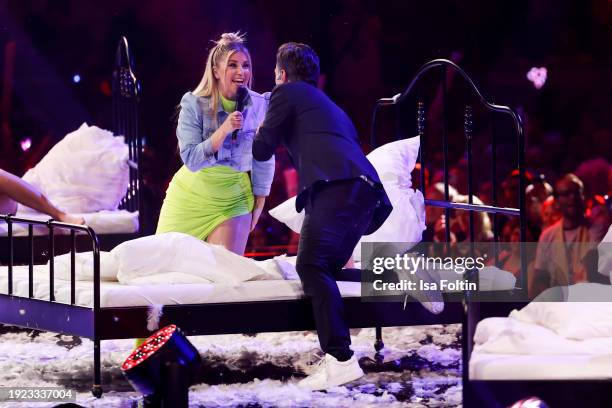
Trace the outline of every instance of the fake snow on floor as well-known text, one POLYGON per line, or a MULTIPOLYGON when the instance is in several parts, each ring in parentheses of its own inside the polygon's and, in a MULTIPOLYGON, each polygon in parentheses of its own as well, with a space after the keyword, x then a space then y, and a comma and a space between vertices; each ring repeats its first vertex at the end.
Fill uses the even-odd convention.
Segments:
MULTIPOLYGON (((383 329, 384 360, 381 364, 374 361, 374 329, 352 330, 353 349, 367 375, 355 382, 323 392, 310 392, 299 389, 295 383, 309 373, 319 353, 318 340, 314 332, 265 333, 249 336, 239 335, 194 336, 188 338, 200 351, 204 364, 199 384, 191 387, 189 395, 190 407, 376 407, 461 407, 461 358, 459 325, 437 325, 433 326, 390 328, 383 329)), ((105 392, 101 399, 94 398, 89 391, 93 374, 93 343, 89 340, 43 332, 18 330, 0 325, 0 385, 5 386, 57 386, 77 391, 77 404, 87 407, 136 407, 141 399, 123 376, 119 368, 134 346, 133 340, 110 340, 101 342, 103 387, 105 392)), ((33 403, 0 403, 0 407, 30 407, 33 403)), ((58 403, 36 403, 37 407, 55 407, 58 403)))

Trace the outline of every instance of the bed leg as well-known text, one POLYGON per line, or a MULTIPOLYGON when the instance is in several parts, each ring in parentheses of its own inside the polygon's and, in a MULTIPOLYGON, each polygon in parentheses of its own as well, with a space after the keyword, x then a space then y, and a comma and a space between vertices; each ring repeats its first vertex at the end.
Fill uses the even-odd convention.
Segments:
POLYGON ((91 389, 92 395, 97 398, 99 398, 102 396, 103 392, 101 385, 101 367, 100 344, 100 340, 96 339, 94 342, 94 383, 91 389))
POLYGON ((375 355, 375 359, 378 363, 382 363, 383 359, 384 361, 384 356, 380 352, 384 347, 384 343, 382 337, 382 328, 380 327, 376 327, 375 330, 376 336, 376 340, 374 344, 375 351, 376 351, 375 355))

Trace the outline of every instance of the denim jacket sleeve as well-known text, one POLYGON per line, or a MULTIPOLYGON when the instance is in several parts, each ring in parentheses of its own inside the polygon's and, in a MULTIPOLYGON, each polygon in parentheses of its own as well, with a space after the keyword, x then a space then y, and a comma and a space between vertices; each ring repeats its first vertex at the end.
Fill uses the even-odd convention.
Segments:
POLYGON ((181 99, 177 129, 177 133, 180 155, 183 162, 188 169, 195 172, 205 167, 213 166, 217 160, 216 155, 212 149, 212 141, 210 138, 212 132, 207 124, 210 122, 203 117, 204 111, 198 102, 198 98, 189 91, 181 99))
MULTIPOLYGON (((268 196, 270 192, 272 182, 274 177, 275 165, 275 157, 274 156, 264 161, 259 161, 253 158, 252 161, 252 184, 253 194, 256 196, 268 196)), ((269 92, 260 96, 262 102, 261 109, 258 110, 257 121, 256 125, 259 126, 263 121, 268 107, 269 97, 269 92)), ((253 152, 249 151, 250 155, 253 152)))

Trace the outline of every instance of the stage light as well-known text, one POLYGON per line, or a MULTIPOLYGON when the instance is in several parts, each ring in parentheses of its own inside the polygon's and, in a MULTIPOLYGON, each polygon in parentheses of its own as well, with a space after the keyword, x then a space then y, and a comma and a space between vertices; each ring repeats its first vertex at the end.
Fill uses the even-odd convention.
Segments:
POLYGON ((74 83, 79 83, 81 80, 81 78, 79 74, 75 74, 72 79, 74 83))
POLYGON ((536 89, 541 89, 544 85, 547 79, 547 69, 544 67, 532 67, 527 74, 527 79, 533 84, 536 89))
POLYGON ((199 353, 195 347, 188 341, 179 328, 174 325, 170 325, 158 331, 148 338, 137 348, 131 354, 123 364, 121 368, 124 374, 133 387, 145 397, 145 406, 178 407, 188 407, 188 388, 196 380, 201 361, 199 353))
POLYGON ((545 402, 540 399, 536 397, 531 397, 516 402, 508 408, 548 408, 548 406, 545 402))
POLYGON ((31 148, 32 142, 30 138, 26 138, 22 140, 21 139, 20 144, 22 151, 26 152, 27 151, 31 148))

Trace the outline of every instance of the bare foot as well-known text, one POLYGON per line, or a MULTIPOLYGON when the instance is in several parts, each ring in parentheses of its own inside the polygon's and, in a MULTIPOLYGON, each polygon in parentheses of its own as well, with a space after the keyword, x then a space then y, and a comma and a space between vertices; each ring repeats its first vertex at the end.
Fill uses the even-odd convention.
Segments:
POLYGON ((347 262, 344 266, 344 268, 355 268, 355 265, 354 260, 352 254, 351 256, 347 262))
POLYGON ((68 214, 64 214, 59 217, 59 221, 62 222, 72 224, 76 224, 81 225, 85 224, 85 220, 81 217, 75 216, 68 214))

